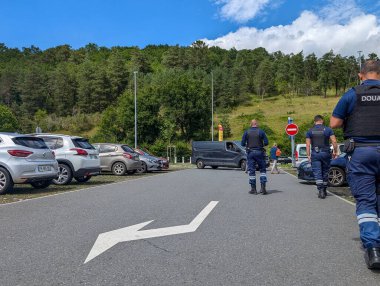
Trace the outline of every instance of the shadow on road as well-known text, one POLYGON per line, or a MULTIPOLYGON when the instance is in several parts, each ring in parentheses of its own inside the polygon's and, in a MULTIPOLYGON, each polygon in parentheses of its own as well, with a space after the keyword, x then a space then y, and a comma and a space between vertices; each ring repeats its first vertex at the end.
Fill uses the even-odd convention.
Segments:
POLYGON ((282 193, 284 191, 276 190, 267 190, 268 195, 279 193, 282 193))

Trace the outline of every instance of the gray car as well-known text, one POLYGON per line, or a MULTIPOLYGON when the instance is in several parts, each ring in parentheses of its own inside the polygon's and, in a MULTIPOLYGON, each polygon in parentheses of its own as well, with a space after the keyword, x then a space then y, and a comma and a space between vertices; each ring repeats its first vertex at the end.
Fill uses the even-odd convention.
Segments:
POLYGON ((121 176, 127 173, 132 174, 141 168, 141 162, 138 154, 134 152, 134 150, 127 145, 123 144, 103 143, 96 143, 92 145, 99 151, 100 163, 102 171, 111 171, 115 175, 121 176))
POLYGON ((50 150, 43 140, 32 136, 10 133, 0 133, 0 194, 4 194, 12 190, 14 184, 23 184, 28 183, 37 188, 47 188, 58 175, 58 164, 55 158, 54 152, 50 150))
POLYGON ((142 161, 142 165, 140 169, 137 170, 138 173, 144 173, 152 171, 158 171, 162 170, 163 164, 162 160, 145 151, 141 149, 136 149, 133 150, 138 153, 140 156, 140 160, 142 161))

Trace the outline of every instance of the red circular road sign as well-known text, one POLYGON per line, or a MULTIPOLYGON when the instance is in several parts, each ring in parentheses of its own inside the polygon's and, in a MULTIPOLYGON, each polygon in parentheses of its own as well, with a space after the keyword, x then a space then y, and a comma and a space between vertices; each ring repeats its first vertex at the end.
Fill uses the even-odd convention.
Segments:
POLYGON ((297 125, 292 123, 287 125, 285 130, 286 132, 289 136, 293 136, 297 134, 299 130, 297 125))

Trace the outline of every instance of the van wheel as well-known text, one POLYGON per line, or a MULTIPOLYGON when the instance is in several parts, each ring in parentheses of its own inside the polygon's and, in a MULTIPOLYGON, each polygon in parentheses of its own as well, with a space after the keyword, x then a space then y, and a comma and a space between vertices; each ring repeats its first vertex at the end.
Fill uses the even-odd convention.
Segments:
POLYGON ((61 163, 60 163, 58 168, 59 170, 58 174, 58 178, 53 180, 53 183, 57 185, 66 185, 72 182, 73 177, 71 169, 67 164, 61 163))
POLYGON ((217 169, 219 167, 217 166, 212 166, 211 165, 212 169, 217 169))
POLYGON ((204 162, 202 160, 198 160, 196 163, 198 169, 203 169, 205 166, 204 162))
POLYGON ((0 195, 2 195, 12 190, 14 185, 11 177, 8 171, 4 168, 0 167, 0 195))
POLYGON ((346 179, 346 175, 344 171, 340 168, 336 167, 331 167, 329 171, 328 176, 329 185, 335 187, 339 187, 343 185, 346 179))
POLYGON ((246 171, 246 168, 247 164, 246 160, 242 160, 240 163, 240 167, 242 171, 246 171))
POLYGON ((52 180, 45 180, 43 181, 32 182, 31 185, 31 186, 36 189, 44 189, 48 187, 52 184, 52 180))

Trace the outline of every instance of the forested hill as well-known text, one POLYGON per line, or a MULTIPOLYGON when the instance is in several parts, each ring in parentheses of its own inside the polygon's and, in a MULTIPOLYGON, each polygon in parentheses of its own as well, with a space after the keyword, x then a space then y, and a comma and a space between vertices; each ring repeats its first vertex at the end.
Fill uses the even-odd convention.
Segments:
MULTIPOLYGON (((133 72, 137 70, 138 97, 139 142, 152 143, 159 139, 163 142, 184 141, 209 138, 211 122, 211 73, 214 79, 215 106, 218 113, 227 114, 221 119, 227 121, 229 112, 255 97, 265 100, 269 96, 273 97, 286 95, 299 96, 339 94, 348 87, 355 85, 358 69, 358 62, 354 56, 346 57, 329 52, 319 58, 312 54, 306 56, 302 53, 286 55, 281 52, 269 53, 263 48, 251 50, 225 50, 215 47, 208 47, 199 40, 189 47, 169 46, 148 46, 143 49, 135 47, 100 47, 94 44, 89 44, 82 48, 74 49, 67 45, 59 46, 42 51, 37 47, 19 49, 9 48, 0 43, 0 89, 1 103, 9 108, 16 117, 16 121, 8 123, 7 127, 1 126, 2 130, 16 129, 22 132, 33 132, 36 126, 40 125, 44 131, 51 132, 64 130, 79 133, 92 131, 91 135, 98 140, 133 142, 133 107, 133 72)), ((367 58, 377 58, 377 54, 370 54, 367 58)))

